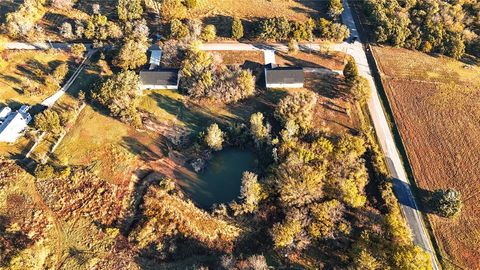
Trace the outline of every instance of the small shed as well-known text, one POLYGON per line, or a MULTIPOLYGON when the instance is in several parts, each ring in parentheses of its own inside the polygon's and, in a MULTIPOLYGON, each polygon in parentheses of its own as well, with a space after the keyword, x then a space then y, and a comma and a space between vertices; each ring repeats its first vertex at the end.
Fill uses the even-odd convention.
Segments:
POLYGON ((280 67, 270 64, 265 67, 265 79, 267 88, 303 88, 305 79, 303 67, 280 67))
POLYGON ((160 63, 162 55, 162 51, 160 50, 151 50, 150 52, 149 63, 151 67, 156 67, 160 66, 160 63))
POLYGON ((0 110, 0 122, 1 122, 6 119, 9 114, 11 113, 11 109, 9 107, 5 107, 0 110))
POLYGON ((139 76, 139 83, 140 89, 144 90, 149 89, 149 90, 162 89, 166 89, 177 90, 179 83, 179 69, 157 69, 153 70, 146 70, 140 71, 139 76))

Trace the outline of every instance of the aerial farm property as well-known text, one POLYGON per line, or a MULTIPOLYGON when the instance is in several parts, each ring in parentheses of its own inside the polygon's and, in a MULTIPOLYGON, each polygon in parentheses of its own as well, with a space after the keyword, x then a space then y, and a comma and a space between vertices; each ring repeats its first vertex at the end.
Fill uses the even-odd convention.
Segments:
MULTIPOLYGON (((444 21, 444 39, 430 40, 436 32, 420 23, 416 10, 428 9, 419 2, 399 3, 393 1, 391 6, 377 0, 348 1, 232 0, 16 0, 0 2, 0 235, 0 269, 438 269, 452 267, 476 268, 475 236, 466 230, 466 224, 475 224, 475 197, 467 180, 474 179, 474 163, 475 135, 474 100, 478 70, 478 26, 474 22, 480 8, 475 1, 449 3, 438 0, 429 1, 430 9, 448 11, 452 21, 444 21), (402 26, 395 17, 410 18, 402 26)), ((446 20, 425 12, 425 20, 446 20)))

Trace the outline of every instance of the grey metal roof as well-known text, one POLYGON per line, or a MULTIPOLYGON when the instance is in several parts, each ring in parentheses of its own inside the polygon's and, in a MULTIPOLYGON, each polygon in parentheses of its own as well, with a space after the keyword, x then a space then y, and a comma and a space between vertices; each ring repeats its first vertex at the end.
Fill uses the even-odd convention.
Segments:
POLYGON ((140 83, 144 85, 166 85, 170 86, 171 85, 176 86, 178 82, 178 77, 179 69, 159 69, 157 70, 148 70, 140 71, 139 76, 140 83))
POLYGON ((277 67, 269 68, 268 66, 265 68, 266 72, 266 80, 267 84, 293 84, 304 83, 304 73, 303 68, 299 67, 277 67))

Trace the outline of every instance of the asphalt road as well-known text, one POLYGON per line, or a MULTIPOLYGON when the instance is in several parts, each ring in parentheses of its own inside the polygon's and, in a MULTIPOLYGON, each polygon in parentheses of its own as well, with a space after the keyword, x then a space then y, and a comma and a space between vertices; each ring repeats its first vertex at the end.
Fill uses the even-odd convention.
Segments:
POLYGON ((410 187, 410 184, 408 179, 394 140, 392 133, 390 129, 371 73, 371 69, 368 63, 365 51, 366 47, 363 46, 362 39, 354 21, 352 13, 347 1, 344 0, 344 11, 342 14, 342 21, 350 30, 351 36, 358 37, 357 41, 352 44, 342 44, 339 46, 345 46, 345 52, 354 57, 359 69, 359 73, 369 81, 372 95, 368 102, 368 106, 376 133, 382 149, 387 161, 387 166, 393 178, 393 186, 401 207, 402 212, 414 237, 414 243, 422 248, 431 255, 433 269, 439 269, 434 250, 420 212, 410 187))

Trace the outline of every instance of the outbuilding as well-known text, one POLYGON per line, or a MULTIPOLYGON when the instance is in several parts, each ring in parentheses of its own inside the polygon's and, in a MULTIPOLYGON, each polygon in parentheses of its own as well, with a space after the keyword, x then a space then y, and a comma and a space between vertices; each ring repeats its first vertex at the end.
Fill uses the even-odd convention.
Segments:
POLYGON ((25 129, 32 119, 31 115, 27 111, 31 108, 27 105, 23 105, 18 111, 8 113, 8 114, 0 125, 0 142, 7 142, 12 143, 16 141, 21 135, 21 134, 25 129))
POLYGON ((305 79, 304 75, 304 71, 302 67, 279 67, 273 64, 268 64, 270 65, 265 66, 265 80, 267 88, 303 88, 305 79))
POLYGON ((156 69, 154 70, 146 70, 140 71, 139 78, 139 83, 140 89, 145 90, 166 89, 177 90, 179 85, 179 69, 156 69))

